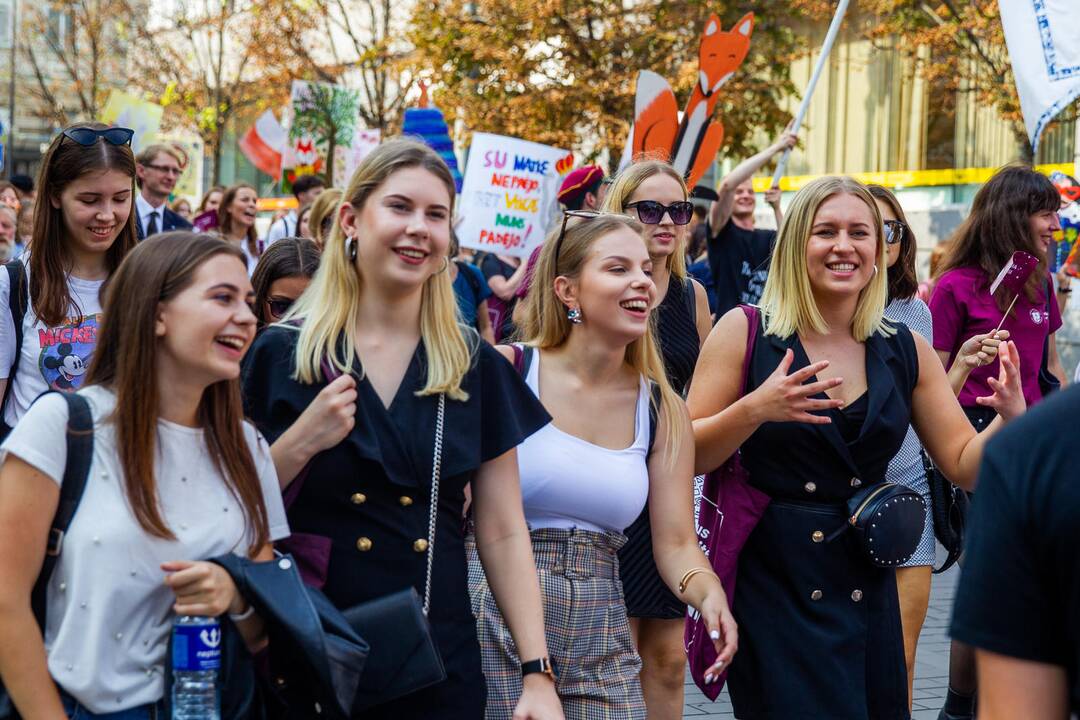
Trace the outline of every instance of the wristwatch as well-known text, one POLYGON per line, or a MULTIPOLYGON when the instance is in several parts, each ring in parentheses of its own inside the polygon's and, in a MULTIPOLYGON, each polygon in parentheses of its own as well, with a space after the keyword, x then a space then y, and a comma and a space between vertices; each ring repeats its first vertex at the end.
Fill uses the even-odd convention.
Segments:
POLYGON ((539 673, 547 675, 553 682, 557 680, 558 676, 557 670, 551 660, 547 656, 520 664, 523 677, 534 673, 539 673))

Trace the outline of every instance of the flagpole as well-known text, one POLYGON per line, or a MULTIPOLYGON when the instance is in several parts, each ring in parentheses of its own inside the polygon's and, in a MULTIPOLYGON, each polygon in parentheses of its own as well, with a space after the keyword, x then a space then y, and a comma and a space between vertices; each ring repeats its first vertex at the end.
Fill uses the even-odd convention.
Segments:
MULTIPOLYGON (((797 135, 800 129, 816 86, 837 36, 848 7, 850 0, 840 0, 835 14, 827 32, 821 51, 790 132, 797 135)), ((778 187, 786 167, 791 151, 788 147, 784 152, 777 164, 772 183, 772 187, 778 187)))
POLYGON ((1017 293, 1005 312, 1002 319, 999 324, 995 329, 993 335, 1000 331, 1005 321, 1008 317, 1010 313, 1015 305, 1019 297, 1017 293))

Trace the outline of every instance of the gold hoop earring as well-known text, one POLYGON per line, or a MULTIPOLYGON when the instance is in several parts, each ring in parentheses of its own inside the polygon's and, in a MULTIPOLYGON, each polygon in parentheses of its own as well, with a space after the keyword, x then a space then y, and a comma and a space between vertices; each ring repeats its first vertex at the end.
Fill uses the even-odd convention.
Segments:
POLYGON ((449 256, 444 256, 444 267, 437 271, 433 275, 437 275, 448 271, 450 263, 450 259, 449 256))

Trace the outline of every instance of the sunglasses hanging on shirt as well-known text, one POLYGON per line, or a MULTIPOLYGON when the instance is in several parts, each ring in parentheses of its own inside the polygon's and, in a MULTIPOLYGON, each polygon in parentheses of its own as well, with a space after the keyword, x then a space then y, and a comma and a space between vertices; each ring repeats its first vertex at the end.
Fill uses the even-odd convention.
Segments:
POLYGON ((643 224, 652 225, 660 224, 666 212, 673 224, 681 226, 689 224, 693 216, 693 203, 689 201, 678 201, 666 206, 656 201, 644 200, 630 203, 624 206, 628 209, 635 209, 639 219, 643 224))

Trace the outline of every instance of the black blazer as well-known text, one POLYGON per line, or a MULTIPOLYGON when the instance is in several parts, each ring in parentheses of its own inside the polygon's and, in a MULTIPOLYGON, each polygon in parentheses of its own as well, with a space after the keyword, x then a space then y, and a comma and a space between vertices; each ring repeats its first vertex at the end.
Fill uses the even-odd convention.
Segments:
MULTIPOLYGON (((176 230, 191 230, 194 226, 178 214, 167 207, 163 207, 163 214, 161 226, 158 232, 166 232, 176 230)), ((143 220, 136 211, 137 218, 136 227, 138 240, 144 240, 143 220)))

